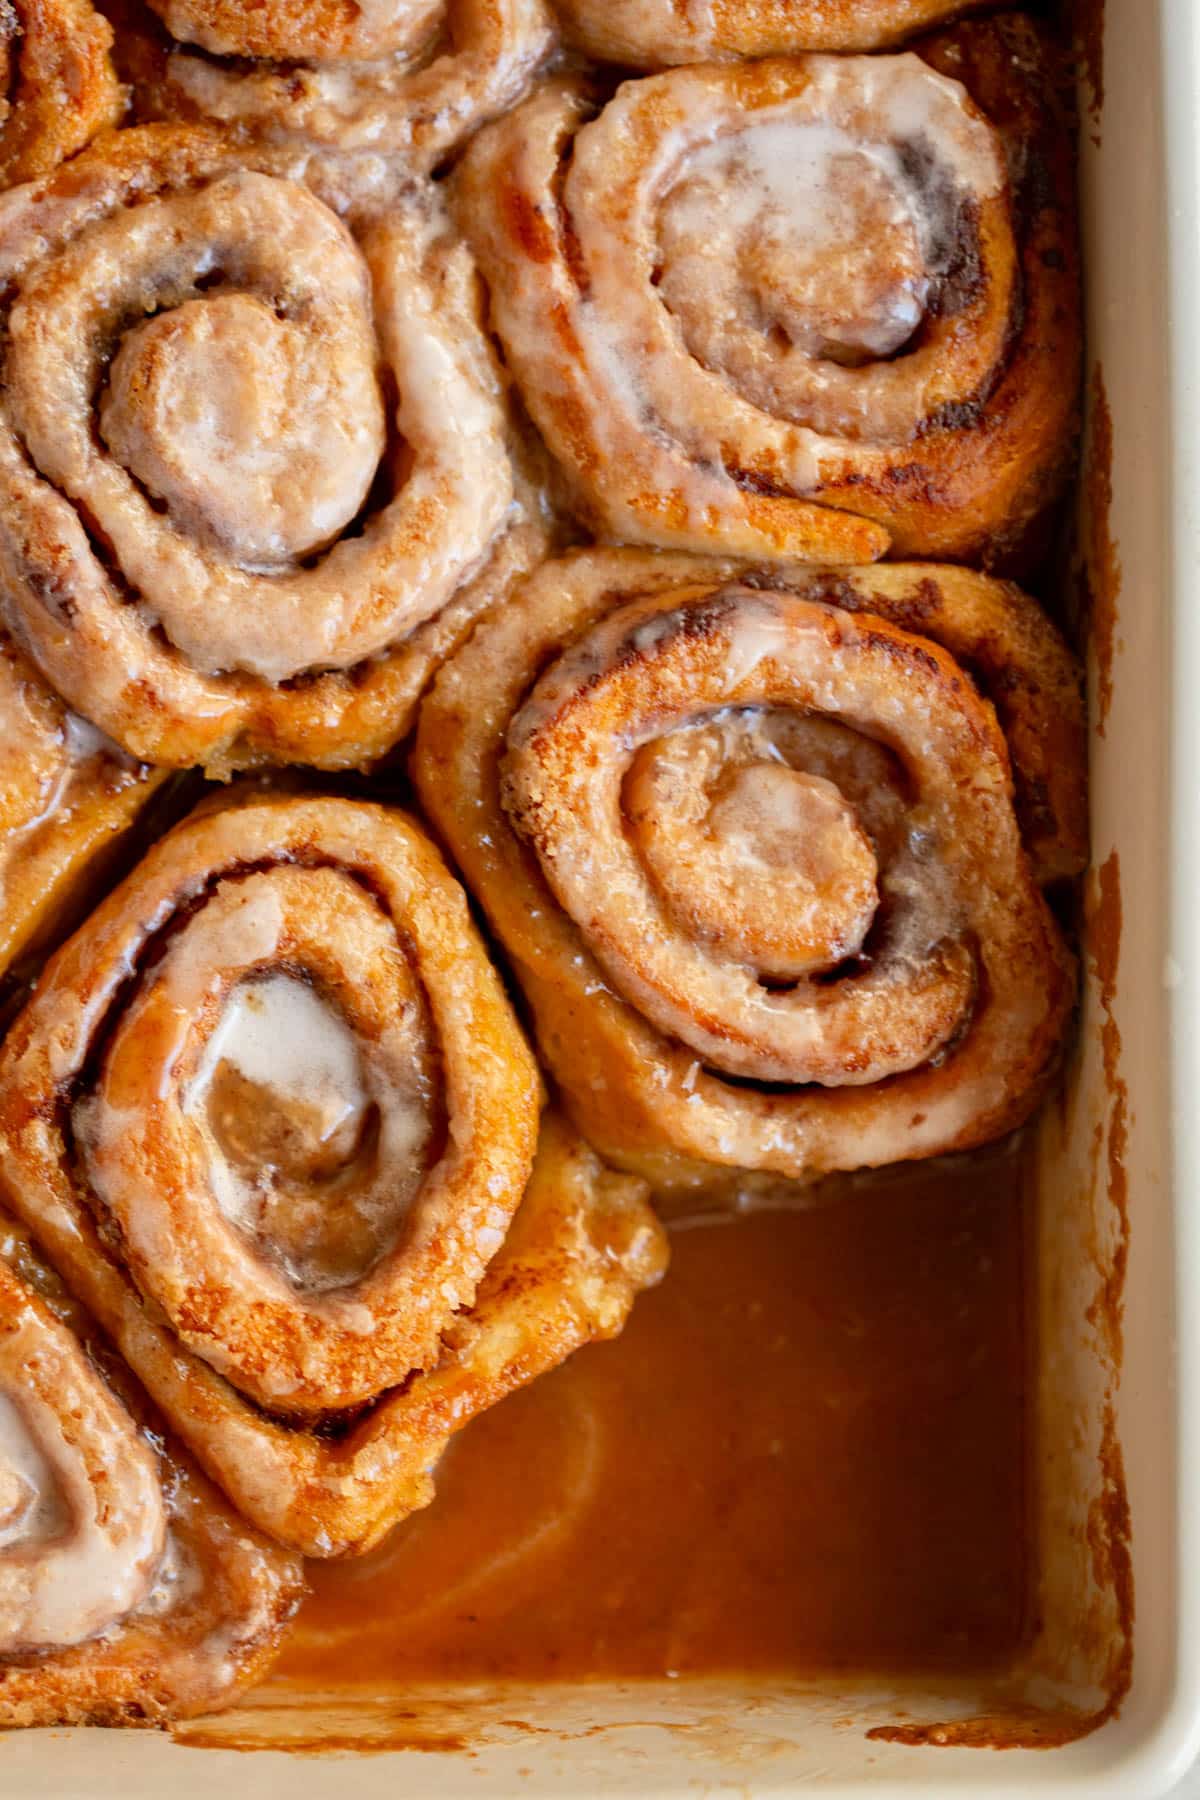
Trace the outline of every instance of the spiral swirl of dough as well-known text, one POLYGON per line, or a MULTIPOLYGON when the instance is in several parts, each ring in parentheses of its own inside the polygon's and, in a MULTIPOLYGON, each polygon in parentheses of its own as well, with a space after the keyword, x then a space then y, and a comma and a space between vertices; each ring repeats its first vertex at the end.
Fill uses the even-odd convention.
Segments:
POLYGON ((453 1431, 590 1340, 619 1332, 637 1293, 662 1274, 667 1250, 643 1181, 609 1171, 560 1119, 538 1120, 542 1097, 536 1065, 468 913, 466 897, 420 828, 396 810, 348 799, 279 793, 249 783, 203 806, 163 838, 52 960, 0 1055, 0 1173, 16 1209, 183 1439, 246 1516, 285 1544, 317 1557, 363 1550, 433 1493, 430 1471, 453 1431))
POLYGON ((0 262, 13 280, 0 427, 0 556, 11 628, 61 694, 133 753, 170 766, 202 762, 219 772, 261 761, 293 760, 340 768, 373 761, 401 735, 428 672, 523 560, 497 375, 479 323, 472 265, 428 198, 414 197, 354 235, 311 191, 197 128, 148 127, 119 134, 57 178, 21 192, 0 221, 0 262))
MULTIPOLYGON (((255 801, 181 825, 143 862, 130 887, 95 914, 85 987, 104 1024, 77 1042, 72 1060, 80 1072, 93 1043, 95 1070, 77 1079, 70 1117, 83 1180, 136 1285, 188 1346, 258 1404, 282 1414, 318 1416, 365 1404, 436 1358, 447 1323, 470 1302, 522 1196, 532 1162, 537 1116, 537 1074, 450 876, 414 825, 375 806, 330 800, 255 801)), ((68 951, 56 981, 69 996, 78 972, 68 951)))
POLYGON ((680 68, 624 84, 601 106, 584 80, 554 80, 468 147, 459 181, 460 215, 492 290, 493 315, 527 405, 596 526, 611 537, 666 547, 853 562, 891 553, 999 562, 1022 548, 1067 464, 1076 397, 1077 287, 1068 215, 1070 156, 1033 27, 1011 21, 957 27, 914 54, 794 58, 680 68))
POLYGON ((299 1560, 269 1544, 233 1511, 185 1457, 91 1317, 68 1293, 28 1236, 6 1212, 0 1223, 0 1726, 162 1724, 221 1705, 266 1666, 304 1589, 299 1560))
POLYGON ((1084 853, 1082 700, 1070 655, 1035 606, 1015 589, 960 571, 913 564, 840 571, 600 550, 544 566, 443 672, 422 711, 415 768, 422 796, 505 942, 534 1008, 541 1048, 581 1126, 605 1152, 662 1180, 710 1163, 803 1177, 977 1145, 1027 1117, 1052 1067, 1072 1001, 1072 964, 1038 883, 1078 870, 1084 853))
POLYGON ((914 34, 971 10, 986 0, 681 0, 577 0, 556 0, 570 40, 591 56, 642 69, 697 62, 808 52, 838 52, 878 50, 892 47, 914 34))
POLYGON ((166 1544, 166 1518, 155 1460, 130 1418, 89 1363, 80 1345, 23 1290, 0 1264, 0 1653, 64 1648, 93 1637, 126 1617, 148 1594, 166 1544))
POLYGON ((174 41, 160 48, 137 91, 142 110, 164 117, 205 118, 260 139, 306 147, 344 163, 402 157, 408 167, 430 168, 486 120, 501 114, 523 95, 554 46, 554 35, 544 0, 374 0, 367 6, 348 0, 268 0, 268 4, 247 4, 247 0, 151 0, 174 41))

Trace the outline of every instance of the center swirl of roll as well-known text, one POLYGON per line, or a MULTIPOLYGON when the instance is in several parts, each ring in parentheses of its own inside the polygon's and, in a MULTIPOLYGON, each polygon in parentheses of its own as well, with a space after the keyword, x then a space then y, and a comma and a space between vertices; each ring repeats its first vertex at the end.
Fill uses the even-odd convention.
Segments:
POLYGON ((795 348, 810 358, 852 366, 899 351, 922 320, 936 254, 926 210, 895 146, 857 143, 847 132, 824 124, 776 121, 722 137, 698 149, 664 199, 660 216, 661 293, 683 329, 688 347, 699 359, 753 385, 753 344, 764 335, 777 354, 795 348))
POLYGON ((115 356, 100 412, 101 432, 110 449, 147 490, 165 504, 172 517, 245 565, 283 564, 324 547, 352 520, 365 500, 385 443, 384 414, 364 319, 346 319, 341 332, 316 332, 249 293, 226 293, 193 300, 130 329, 115 356))
MULTIPOLYGON (((671 912, 691 933, 752 966, 762 977, 785 980, 831 968, 861 950, 878 908, 878 855, 861 813, 835 778, 839 728, 830 722, 792 720, 782 712, 746 710, 680 729, 639 749, 625 781, 625 806, 640 856, 671 912)), ((886 765, 886 754, 871 744, 859 752, 861 761, 886 765)))
POLYGON ((121 1122, 120 1092, 145 1080, 145 1010, 162 1022, 160 1079, 173 1093, 170 1173, 196 1229, 216 1247, 221 1239, 208 1197, 257 1261, 292 1293, 301 1316, 308 1296, 343 1290, 361 1280, 396 1241, 435 1152, 438 1123, 432 1026, 420 984, 397 944, 395 932, 370 898, 340 870, 281 868, 219 883, 207 902, 173 937, 150 994, 129 1008, 113 1039, 103 1091, 83 1111, 83 1139, 108 1203, 134 1238, 145 1226, 128 1183, 106 1177, 121 1122))
POLYGON ((880 58, 812 56, 733 68, 680 70, 622 87, 602 112, 578 130, 562 189, 588 283, 587 330, 599 329, 601 366, 611 374, 619 366, 686 440, 718 406, 736 399, 771 419, 835 439, 910 442, 937 407, 978 397, 993 376, 1009 329, 1015 274, 1003 144, 963 89, 910 53, 880 58))
MULTIPOLYGON (((183 1109, 203 1141, 214 1195, 223 1215, 303 1291, 322 1291, 357 1280, 376 1264, 396 1234, 396 1215, 378 1193, 381 1116, 373 1070, 342 1013, 306 982, 291 974, 272 974, 233 988, 203 1051, 183 1109)), ((391 1154, 406 1161, 396 1192, 425 1162, 433 1124, 419 1092, 412 1092, 388 1135, 391 1154)), ((421 1009, 419 995, 407 995, 416 1038, 421 1009)), ((408 1048, 418 1060, 428 1060, 428 1046, 414 1041, 408 1048)))
POLYGON ((137 893, 138 920, 151 922, 140 948, 117 969, 89 1067, 70 1098, 70 1128, 97 1222, 141 1294, 188 1347, 237 1388, 275 1414, 312 1419, 366 1405, 436 1360, 454 1314, 470 1305, 521 1198, 532 1161, 538 1109, 534 1067, 467 916, 465 898, 414 824, 380 808, 324 798, 291 801, 246 795, 239 804, 197 815, 164 840, 155 876, 157 903, 137 893))
POLYGON ((510 726, 502 786, 512 822, 534 848, 549 884, 621 994, 720 1072, 771 1083, 843 1085, 876 1081, 922 1066, 952 1042, 973 1016, 977 979, 972 920, 978 874, 1017 852, 1005 762, 979 703, 945 653, 886 624, 785 594, 733 589, 636 601, 590 626, 541 677, 510 726))
POLYGON ((214 1360, 271 1404, 295 1404, 310 1385, 336 1405, 357 1397, 362 1371, 350 1372, 347 1354, 369 1351, 372 1282, 387 1282, 387 1258, 403 1248, 445 1136, 436 1036, 422 984, 385 912, 343 869, 282 866, 223 880, 171 937, 145 991, 131 999, 116 1025, 96 1092, 76 1105, 76 1131, 91 1179, 160 1304, 214 1341, 214 1360), (290 1375, 264 1371, 261 1348, 231 1325, 226 1294, 240 1286, 249 1305, 288 1322, 290 1375), (215 1284, 212 1303, 201 1300, 187 1270, 198 1255, 215 1284))

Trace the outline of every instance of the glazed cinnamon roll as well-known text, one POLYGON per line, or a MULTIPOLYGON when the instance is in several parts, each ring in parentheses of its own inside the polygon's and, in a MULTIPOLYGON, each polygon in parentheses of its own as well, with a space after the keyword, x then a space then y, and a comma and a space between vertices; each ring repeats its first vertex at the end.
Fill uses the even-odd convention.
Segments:
POLYGON ((255 138, 311 149, 322 157, 374 161, 402 158, 408 168, 431 168, 485 120, 502 113, 522 96, 555 44, 545 0, 383 0, 365 7, 350 0, 320 0, 298 7, 287 0, 149 0, 167 31, 142 43, 134 78, 136 106, 144 117, 209 119, 255 138))
POLYGON ((660 1271, 662 1246, 640 1183, 612 1177, 555 1129, 538 1152, 538 1074, 456 884, 421 831, 400 813, 349 800, 249 793, 215 811, 207 805, 168 835, 53 960, 0 1058, 0 1178, 66 1280, 101 1321, 182 1438, 246 1514, 274 1536, 315 1556, 365 1548, 431 1493, 429 1471, 444 1437, 508 1388, 522 1384, 591 1336, 618 1330, 634 1294, 660 1271))
POLYGON ((151 796, 166 777, 128 757, 51 693, 12 643, 0 631, 0 979, 19 961, 45 948, 70 928, 79 901, 103 872, 112 854, 151 796))
POLYGON ((166 1439, 131 1379, 19 1230, 0 1217, 0 1727, 61 1723, 154 1724, 220 1706, 264 1667, 303 1591, 298 1561, 259 1539, 166 1439))
POLYGON ((118 121, 123 99, 110 59, 112 29, 87 0, 7 0, 0 17, 0 188, 41 176, 80 149, 103 128, 118 121))
POLYGON ((707 1179, 715 1168, 771 1171, 799 1179, 975 1146, 1015 1126, 1029 1114, 1051 1071, 1073 1000, 1073 965, 1039 885, 1077 871, 1085 855, 1083 711, 1076 668, 1052 626, 1020 590, 962 570, 917 564, 827 570, 596 550, 544 565, 444 669, 421 712, 414 763, 419 792, 506 948, 533 1009, 541 1051, 580 1127, 602 1153, 667 1185, 707 1179))
POLYGON ((816 560, 863 561, 890 552, 999 563, 1017 558, 1066 471, 1075 424, 1079 330, 1070 155, 1042 45, 1028 20, 1006 18, 956 27, 907 53, 869 57, 810 56, 678 69, 623 85, 605 102, 583 79, 557 79, 477 137, 463 158, 459 212, 491 287, 491 312, 530 412, 574 483, 579 503, 601 533, 642 544, 816 560))
POLYGON ((817 51, 847 52, 890 48, 917 32, 978 8, 986 0, 832 0, 706 0, 605 0, 555 0, 570 42, 594 57, 638 68, 817 51))
POLYGON ((0 428, 0 584, 12 631, 69 703, 136 755, 172 767, 201 763, 216 774, 267 760, 345 767, 372 763, 403 735, 428 673, 538 551, 539 529, 520 522, 497 371, 479 322, 474 268, 428 195, 413 195, 353 234, 312 192, 201 128, 147 127, 116 133, 55 177, 10 195, 0 213, 0 267, 10 284, 0 428))

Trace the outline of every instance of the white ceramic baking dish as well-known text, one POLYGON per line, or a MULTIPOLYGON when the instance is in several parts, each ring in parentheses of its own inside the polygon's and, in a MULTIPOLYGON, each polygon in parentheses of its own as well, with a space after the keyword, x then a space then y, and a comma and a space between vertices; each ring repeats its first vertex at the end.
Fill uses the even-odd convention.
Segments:
MULTIPOLYGON (((843 1797, 964 1790, 977 1799, 1035 1791, 1154 1800, 1174 1788, 1200 1748, 1200 925, 1194 895, 1200 876, 1200 382, 1196 313, 1200 268, 1200 7, 1195 0, 1108 0, 1100 117, 1085 116, 1082 171, 1091 373, 1099 367, 1113 422, 1111 558, 1105 558, 1101 416, 1094 407, 1090 537, 1101 578, 1120 561, 1110 712, 1093 743, 1094 862, 1109 872, 1094 925, 1081 1043, 1065 1105, 1051 1109, 1040 1132, 1041 1219, 1036 1486, 1043 1582, 1041 1627, 1027 1657, 1004 1680, 955 1682, 925 1693, 882 1683, 849 1687, 675 1685, 412 1695, 403 1706, 414 1749, 359 1758, 352 1769, 323 1757, 235 1751, 135 1733, 16 1733, 0 1744, 0 1792, 64 1800, 195 1800, 216 1792, 306 1800, 352 1783, 357 1800, 408 1793, 424 1796, 782 1794, 827 1786, 843 1797), (1079 1721, 1101 1709, 1128 1651, 1118 1448, 1127 1480, 1136 1620, 1132 1682, 1118 1713, 1094 1730, 1042 1750, 920 1746, 869 1736, 873 1728, 982 1720, 967 1732, 991 1743, 1063 1738, 1064 1709, 1079 1721), (1103 991, 1111 966, 1115 850, 1124 923, 1113 994, 1103 991), (1129 1224, 1122 1335, 1113 1329, 1127 1217, 1129 1224), (437 1749, 462 1733, 469 1750, 437 1749)), ((236 1729, 394 1741, 397 1701, 367 1694, 330 1705, 268 1696, 236 1729)), ((1093 690, 1103 686, 1103 664, 1093 655, 1093 690)))

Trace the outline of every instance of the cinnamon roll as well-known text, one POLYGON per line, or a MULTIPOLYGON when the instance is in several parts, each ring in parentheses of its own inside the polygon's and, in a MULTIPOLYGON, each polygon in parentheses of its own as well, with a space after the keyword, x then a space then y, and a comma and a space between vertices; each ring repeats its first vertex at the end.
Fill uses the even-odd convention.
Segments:
POLYGON ((1083 709, 1076 667, 1051 624, 1018 589, 963 570, 921 564, 832 569, 596 549, 543 565, 443 670, 421 712, 413 771, 425 804, 506 948, 533 1010, 541 1051, 578 1125, 603 1154, 668 1186, 710 1177, 715 1167, 768 1171, 800 1179, 976 1146, 1019 1124, 1031 1111, 1053 1066, 1073 1000, 1073 965, 1040 886, 1079 870, 1085 855, 1083 709))
POLYGON ((302 1591, 299 1563, 253 1533, 167 1440, 128 1375, 16 1226, 0 1217, 0 1727, 62 1723, 157 1724, 224 1704, 267 1662, 302 1591))
POLYGON ((593 57, 639 68, 816 51, 846 52, 888 49, 917 32, 978 8, 986 0, 832 0, 700 0, 599 0, 555 0, 570 41, 593 57))
POLYGON ((519 521, 497 370, 479 322, 474 268, 429 195, 414 194, 353 233, 277 160, 258 160, 199 127, 144 127, 112 135, 57 176, 10 195, 0 209, 0 269, 10 285, 0 426, 0 583, 11 628, 59 693, 134 755, 173 767, 201 763, 214 773, 283 760, 340 768, 370 764, 402 737, 428 673, 540 549, 539 528, 519 521))
POLYGON ((538 1152, 538 1073, 456 885, 423 833, 399 812, 348 800, 263 794, 252 789, 220 808, 204 807, 168 835, 53 960, 0 1056, 0 1179, 69 1285, 94 1312, 187 1445, 248 1516, 277 1538, 316 1556, 363 1549, 431 1493, 429 1473, 443 1439, 481 1407, 557 1362, 576 1344, 618 1329, 635 1295, 661 1268, 662 1246, 640 1183, 612 1177, 554 1127, 538 1152))
POLYGON ((1075 425, 1079 329, 1069 141, 1059 118, 1053 72, 1032 23, 1015 17, 963 24, 896 56, 810 56, 678 69, 621 85, 606 102, 585 79, 556 79, 472 142, 459 177, 460 214, 491 289, 492 315, 530 412, 575 485, 579 503, 602 534, 649 545, 832 562, 926 554, 999 566, 1019 558, 1067 469, 1075 425))
POLYGON ((131 759, 50 693, 12 643, 0 632, 0 979, 20 960, 34 955, 68 930, 74 912, 147 801, 166 777, 131 759))
POLYGON ((522 96, 555 45, 545 0, 381 0, 366 7, 351 0, 312 0, 300 7, 283 0, 148 0, 167 30, 152 37, 144 33, 134 77, 135 102, 142 116, 212 120, 252 138, 310 149, 320 157, 378 164, 399 158, 410 168, 432 168, 484 121, 502 113, 522 96))
POLYGON ((83 147, 96 133, 118 120, 123 98, 110 59, 112 30, 88 0, 7 0, 0 14, 0 188, 41 176, 83 147))

